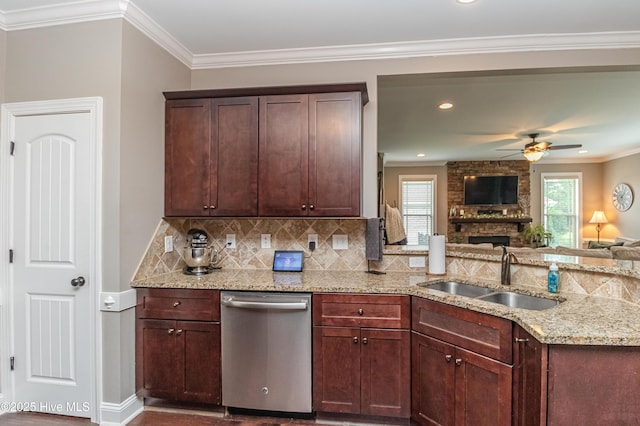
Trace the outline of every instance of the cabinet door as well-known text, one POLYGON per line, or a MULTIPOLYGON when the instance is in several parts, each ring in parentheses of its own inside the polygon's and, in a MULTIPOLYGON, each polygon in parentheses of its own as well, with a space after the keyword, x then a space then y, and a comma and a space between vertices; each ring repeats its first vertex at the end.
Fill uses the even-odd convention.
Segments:
POLYGON ((360 212, 361 118, 361 96, 359 92, 352 93, 330 93, 309 95, 309 216, 359 216, 360 212))
POLYGON ((410 413, 410 335, 408 330, 362 329, 361 368, 361 414, 392 417, 409 417, 410 413))
POLYGON ((456 404, 455 413, 457 425, 482 426, 511 426, 512 402, 512 366, 500 362, 492 359, 460 348, 456 348, 455 361, 456 368, 455 389, 455 398, 456 404))
POLYGON ((514 411, 514 419, 513 424, 519 426, 538 426, 546 424, 546 413, 547 365, 548 361, 547 352, 547 346, 539 342, 519 326, 514 326, 514 333, 515 340, 514 349, 513 393, 514 411))
POLYGON ((165 109, 165 216, 208 216, 210 185, 209 165, 210 161, 210 99, 192 99, 167 101, 165 109))
POLYGON ((433 338, 417 333, 412 331, 412 378, 411 405, 412 419, 424 425, 454 425, 455 403, 454 393, 455 367, 454 361, 455 347, 433 338))
POLYGON ((313 327, 313 352, 314 356, 313 377, 313 390, 314 410, 319 411, 339 413, 360 413, 361 388, 360 369, 360 330, 356 328, 328 327, 313 327))
POLYGON ((220 323, 187 321, 177 321, 176 326, 177 354, 174 374, 177 375, 177 399, 182 401, 221 404, 221 396, 220 323))
POLYGON ((259 197, 259 216, 307 216, 308 201, 308 95, 282 95, 260 97, 259 150, 259 176, 260 180, 259 197))
POLYGON ((136 385, 139 396, 167 399, 175 399, 176 379, 176 341, 175 337, 176 321, 170 320, 138 319, 136 323, 136 385))
POLYGON ((210 184, 211 192, 209 211, 211 216, 257 216, 258 212, 258 97, 253 97, 213 99, 211 109, 212 138, 211 155, 211 180, 210 184))

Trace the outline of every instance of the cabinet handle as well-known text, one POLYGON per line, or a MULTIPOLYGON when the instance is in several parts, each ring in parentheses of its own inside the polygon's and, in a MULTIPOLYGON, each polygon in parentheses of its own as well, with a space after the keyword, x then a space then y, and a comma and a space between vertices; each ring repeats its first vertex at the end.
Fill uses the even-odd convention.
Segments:
POLYGON ((173 328, 169 328, 168 330, 168 334, 170 335, 174 333, 175 329, 173 328))
POLYGON ((462 359, 460 358, 456 358, 455 360, 455 364, 456 366, 460 366, 462 363, 462 359))
POLYGON ((180 301, 177 301, 173 303, 173 307, 175 308, 178 307, 181 303, 180 301))
POLYGON ((515 341, 517 343, 521 343, 530 341, 526 338, 517 338, 516 336, 515 341))
POLYGON ((203 209, 205 209, 205 210, 209 208, 206 204, 205 206, 204 204, 203 209))
POLYGON ((304 210, 306 209, 306 204, 302 204, 301 209, 304 210))
POLYGON ((313 210, 314 209, 314 205, 312 203, 309 207, 310 210, 313 210))
POLYGON ((210 209, 214 209, 217 207, 215 205, 211 205, 210 208, 210 209))
POLYGON ((368 342, 367 338, 366 337, 362 339, 362 344, 365 344, 365 346, 368 342))
POLYGON ((364 314, 364 310, 361 308, 359 309, 358 310, 358 315, 362 316, 364 314))
POLYGON ((178 329, 176 332, 176 335, 181 335, 183 331, 182 329, 178 329))
POLYGON ((358 343, 358 337, 353 337, 353 343, 356 344, 358 343))
POLYGON ((447 354, 446 356, 445 354, 445 358, 446 362, 450 362, 452 359, 452 355, 447 354))

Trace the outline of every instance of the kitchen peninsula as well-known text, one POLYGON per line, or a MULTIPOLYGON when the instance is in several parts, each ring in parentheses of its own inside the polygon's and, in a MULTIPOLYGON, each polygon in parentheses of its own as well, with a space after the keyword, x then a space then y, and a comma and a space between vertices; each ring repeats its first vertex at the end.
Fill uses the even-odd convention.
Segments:
MULTIPOLYGON (((579 423, 605 417, 626 420, 637 417, 634 407, 624 403, 625 395, 640 393, 638 381, 633 379, 640 371, 640 321, 637 313, 638 305, 622 298, 637 297, 640 286, 640 271, 634 263, 600 259, 581 259, 562 257, 567 263, 560 263, 563 290, 558 296, 548 295, 544 286, 549 259, 542 256, 520 259, 520 264, 514 266, 513 283, 509 290, 546 297, 555 297, 562 302, 550 309, 540 311, 511 308, 498 304, 428 289, 420 285, 429 282, 452 280, 499 289, 499 257, 495 254, 449 252, 447 256, 447 276, 430 276, 422 272, 389 272, 384 275, 367 274, 362 271, 306 271, 300 274, 280 274, 265 270, 225 269, 200 277, 187 276, 178 271, 138 279, 131 284, 137 288, 170 289, 197 289, 305 292, 316 294, 333 294, 404 295, 413 298, 412 349, 412 376, 415 385, 420 369, 416 352, 422 335, 417 330, 416 308, 424 301, 446 309, 455 309, 453 318, 470 313, 507 321, 514 326, 508 330, 509 341, 514 343, 513 354, 505 363, 512 378, 513 394, 513 425, 525 418, 540 419, 534 424, 562 424, 568 419, 579 423), (537 383, 540 393, 536 398, 531 396, 529 387, 537 383), (523 359, 527 360, 528 367, 520 369, 523 359), (611 292, 608 297, 597 297, 605 291, 611 292)), ((425 422, 423 406, 414 396, 412 403, 412 419, 425 422)), ((512 424, 511 416, 503 424, 512 424)), ((445 310, 440 315, 450 314, 445 310)))

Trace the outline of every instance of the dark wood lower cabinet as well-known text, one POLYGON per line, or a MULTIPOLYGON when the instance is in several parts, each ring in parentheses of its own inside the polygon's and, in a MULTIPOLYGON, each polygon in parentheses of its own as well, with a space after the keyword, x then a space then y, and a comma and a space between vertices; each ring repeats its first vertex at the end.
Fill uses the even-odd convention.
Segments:
POLYGON ((221 404, 220 381, 220 324, 216 322, 184 321, 142 319, 137 322, 137 332, 139 343, 138 353, 141 358, 139 395, 144 396, 179 401, 221 404))
POLYGON ((547 346, 541 343, 519 326, 514 325, 514 349, 513 394, 514 414, 513 425, 518 426, 537 426, 546 424, 547 402, 546 398, 547 380, 547 346))
POLYGON ((409 417, 410 385, 410 339, 408 330, 358 328, 354 327, 331 327, 315 326, 314 334, 314 409, 323 412, 343 413, 390 417, 409 417))
POLYGON ((219 318, 219 292, 215 290, 138 289, 138 301, 136 309, 136 389, 139 396, 186 402, 213 404, 221 404, 221 359, 220 344, 221 332, 219 318))
POLYGON ((551 426, 572 424, 577 425, 636 425, 640 423, 640 347, 580 346, 558 345, 549 345, 548 374, 548 403, 547 424, 551 426))
POLYGON ((428 336, 413 331, 412 336, 412 418, 421 424, 434 425, 511 425, 512 366, 475 353, 428 336))

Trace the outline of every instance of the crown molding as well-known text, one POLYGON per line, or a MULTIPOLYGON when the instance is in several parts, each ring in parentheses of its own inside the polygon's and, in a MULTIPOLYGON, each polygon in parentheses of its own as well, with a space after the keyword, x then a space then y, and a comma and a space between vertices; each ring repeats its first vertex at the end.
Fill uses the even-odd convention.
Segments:
POLYGON ((125 18, 128 22, 161 47, 191 69, 194 55, 190 51, 168 32, 158 24, 133 3, 129 3, 129 6, 126 11, 125 18))
POLYGON ((194 55, 191 69, 202 69, 247 66, 273 65, 360 60, 373 60, 470 54, 503 53, 538 51, 640 48, 640 31, 619 32, 566 34, 551 34, 454 39, 341 46, 257 51, 200 55, 194 55))
POLYGON ((0 23, 2 23, 5 31, 29 29, 50 26, 124 17, 130 0, 80 0, 71 2, 53 5, 23 9, 7 12, 0 12, 0 23))
POLYGON ((563 34, 548 34, 435 40, 320 47, 206 54, 194 54, 129 0, 79 0, 67 3, 0 13, 0 29, 7 31, 26 29, 106 19, 123 18, 191 69, 206 69, 236 67, 364 60, 374 60, 453 55, 542 51, 640 48, 640 31, 563 34))

